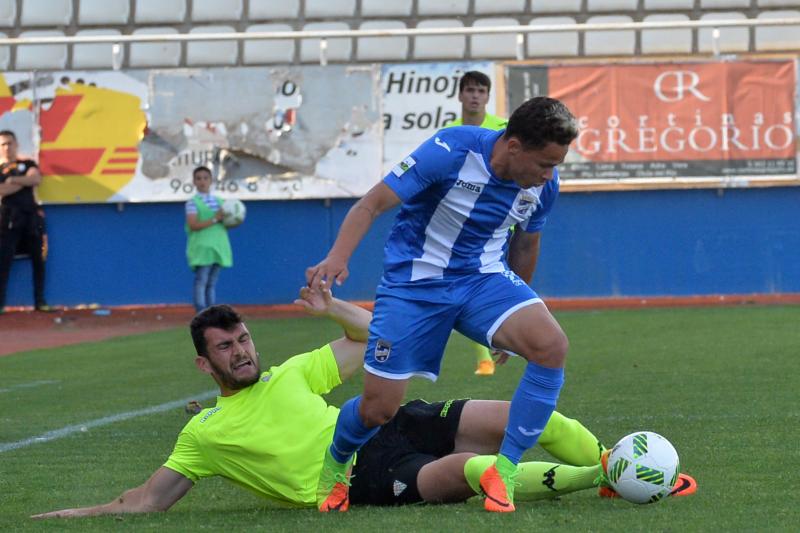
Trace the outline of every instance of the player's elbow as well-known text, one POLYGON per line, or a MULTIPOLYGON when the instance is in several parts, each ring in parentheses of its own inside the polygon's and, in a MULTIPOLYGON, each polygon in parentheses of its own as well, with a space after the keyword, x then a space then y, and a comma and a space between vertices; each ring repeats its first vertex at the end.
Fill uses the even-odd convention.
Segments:
POLYGON ((27 175, 25 176, 31 180, 31 186, 39 186, 42 181, 42 176, 40 172, 36 171, 29 174, 25 174, 27 175))

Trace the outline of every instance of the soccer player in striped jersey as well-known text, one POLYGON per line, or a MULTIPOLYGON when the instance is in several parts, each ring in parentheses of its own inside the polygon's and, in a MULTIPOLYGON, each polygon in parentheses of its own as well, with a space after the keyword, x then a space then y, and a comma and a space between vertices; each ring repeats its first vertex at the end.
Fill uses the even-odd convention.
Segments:
POLYGON ((578 136, 577 121, 563 103, 545 96, 527 100, 513 113, 504 132, 466 126, 440 130, 395 168, 350 209, 326 258, 305 272, 311 288, 326 280, 340 284, 348 277, 347 262, 375 218, 387 210, 402 204, 385 248, 383 277, 376 293, 375 310, 365 357, 364 393, 347 401, 340 411, 333 440, 326 454, 318 486, 320 511, 343 509, 348 496, 346 471, 354 453, 394 416, 401 403, 410 376, 437 378, 445 344, 452 329, 488 346, 519 355, 529 361, 512 400, 504 439, 496 463, 485 470, 480 481, 488 512, 513 512, 514 479, 522 453, 536 443, 555 407, 563 382, 568 339, 538 295, 523 281, 531 277, 536 257, 531 252, 559 192, 557 165, 565 160, 571 142, 578 136), (507 235, 512 226, 520 228, 508 249, 507 235))
MULTIPOLYGON (((489 100, 491 88, 491 79, 485 74, 478 71, 467 71, 459 81, 458 99, 462 106, 461 117, 451 123, 447 127, 466 125, 477 126, 498 131, 506 128, 508 121, 501 117, 486 112, 486 106, 489 100)), ((482 376, 492 376, 495 371, 495 363, 492 352, 483 344, 475 342, 472 345, 476 358, 476 366, 475 375, 482 376)), ((525 280, 528 284, 531 280, 525 280)))

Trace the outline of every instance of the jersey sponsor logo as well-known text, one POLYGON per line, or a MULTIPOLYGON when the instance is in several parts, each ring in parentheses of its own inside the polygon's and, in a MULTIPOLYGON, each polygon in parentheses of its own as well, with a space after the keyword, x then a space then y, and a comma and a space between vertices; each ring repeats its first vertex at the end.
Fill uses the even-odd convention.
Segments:
POLYGON ((392 342, 382 339, 377 339, 376 345, 374 353, 375 359, 378 362, 385 362, 389 358, 391 351, 392 342))
POLYGON ((417 163, 410 155, 393 168, 391 172, 395 174, 398 178, 417 163))
POLYGON ((398 480, 394 480, 393 485, 393 493, 395 497, 397 497, 401 495, 407 487, 407 484, 404 483, 398 480))
POLYGON ((271 379, 272 375, 271 373, 265 373, 260 379, 261 382, 267 382, 271 379))
POLYGON ((474 193, 479 194, 482 192, 482 185, 465 181, 461 179, 458 179, 455 184, 456 187, 462 188, 474 193))
POLYGON ((434 142, 439 146, 445 149, 449 152, 451 152, 451 148, 449 146, 446 142, 441 140, 439 137, 435 137, 434 142))
POLYGON ((199 423, 205 423, 209 417, 220 410, 221 410, 221 407, 215 407, 211 409, 210 409, 201 419, 199 423))

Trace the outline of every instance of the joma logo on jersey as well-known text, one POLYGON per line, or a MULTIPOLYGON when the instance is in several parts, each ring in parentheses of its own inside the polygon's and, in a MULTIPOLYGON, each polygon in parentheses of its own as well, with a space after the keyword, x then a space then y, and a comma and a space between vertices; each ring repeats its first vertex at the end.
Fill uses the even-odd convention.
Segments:
POLYGON ((455 184, 455 186, 459 187, 478 194, 482 193, 482 186, 478 184, 467 182, 461 179, 458 179, 455 184))

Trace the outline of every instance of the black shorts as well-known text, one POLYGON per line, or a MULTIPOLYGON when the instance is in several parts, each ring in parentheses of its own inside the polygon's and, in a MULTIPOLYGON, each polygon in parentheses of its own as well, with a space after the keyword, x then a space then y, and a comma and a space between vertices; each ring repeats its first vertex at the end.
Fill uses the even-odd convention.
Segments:
POLYGON ((417 475, 423 466, 453 452, 457 430, 464 405, 468 400, 463 399, 429 404, 422 400, 414 400, 401 407, 393 419, 382 427, 378 433, 364 445, 358 453, 351 481, 350 502, 360 505, 401 505, 422 502, 417 486, 417 475))

